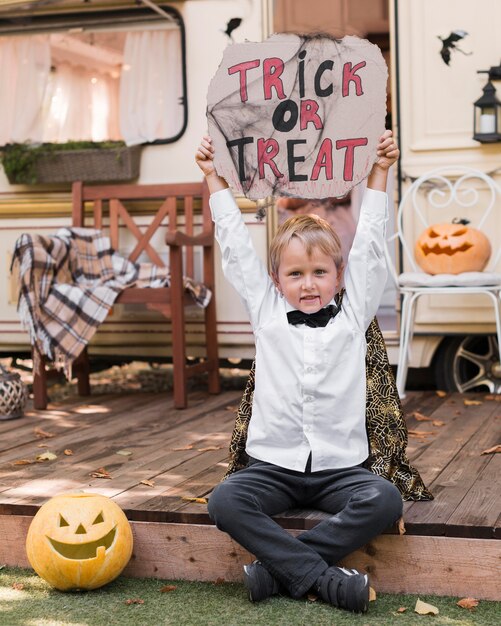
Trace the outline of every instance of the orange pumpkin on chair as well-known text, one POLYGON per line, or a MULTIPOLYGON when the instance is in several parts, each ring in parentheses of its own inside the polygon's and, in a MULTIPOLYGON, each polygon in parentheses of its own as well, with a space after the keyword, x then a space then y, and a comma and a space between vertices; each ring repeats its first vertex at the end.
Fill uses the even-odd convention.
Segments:
POLYGON ((418 264, 427 274, 459 274, 465 272, 483 271, 491 255, 491 245, 486 236, 479 230, 469 227, 467 220, 458 220, 457 223, 442 223, 429 226, 419 237, 415 246, 415 258, 418 264))

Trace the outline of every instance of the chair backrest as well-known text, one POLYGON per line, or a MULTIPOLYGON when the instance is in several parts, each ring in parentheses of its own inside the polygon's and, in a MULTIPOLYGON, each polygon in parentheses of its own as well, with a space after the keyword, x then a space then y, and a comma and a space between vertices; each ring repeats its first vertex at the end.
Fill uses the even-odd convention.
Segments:
MULTIPOLYGON (((470 168, 450 166, 433 170, 416 179, 404 194, 398 208, 396 222, 396 232, 387 239, 388 243, 398 240, 401 246, 404 270, 416 272, 422 271, 417 264, 414 255, 414 244, 421 233, 431 225, 439 223, 457 223, 460 230, 462 220, 468 220, 468 226, 483 231, 491 242, 492 252, 488 269, 494 269, 501 258, 501 248, 499 241, 501 230, 501 211, 493 211, 494 207, 501 208, 501 188, 492 178, 480 171, 470 168)), ((391 263, 390 268, 395 279, 398 274, 391 263)))
MULTIPOLYGON (((72 223, 74 227, 88 226, 108 231, 113 249, 122 251, 120 244, 120 234, 127 231, 136 239, 136 243, 127 255, 131 261, 137 261, 140 255, 145 254, 153 264, 164 266, 168 263, 158 254, 158 242, 151 242, 159 230, 181 231, 188 235, 212 232, 213 227, 209 206, 209 195, 206 183, 157 184, 151 185, 134 184, 116 185, 86 185, 77 180, 72 186, 72 223), (92 224, 86 222, 86 208, 87 204, 92 204, 92 224), (152 218, 147 225, 138 225, 137 221, 144 222, 145 212, 152 218)), ((187 246, 184 262, 186 275, 193 276, 195 264, 193 246, 187 246)), ((163 237, 161 243, 165 246, 163 237)))

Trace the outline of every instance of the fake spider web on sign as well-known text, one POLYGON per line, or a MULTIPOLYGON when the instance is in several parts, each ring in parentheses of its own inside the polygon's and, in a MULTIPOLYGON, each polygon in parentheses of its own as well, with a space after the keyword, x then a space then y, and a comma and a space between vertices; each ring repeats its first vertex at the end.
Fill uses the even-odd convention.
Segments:
POLYGON ((379 47, 367 41, 352 36, 337 40, 324 36, 300 36, 292 34, 277 34, 261 43, 234 44, 227 47, 220 66, 209 86, 207 112, 209 130, 215 149, 215 165, 217 173, 225 179, 235 191, 255 201, 270 195, 282 195, 306 198, 341 197, 367 177, 376 159, 377 144, 385 128, 387 68, 379 47))

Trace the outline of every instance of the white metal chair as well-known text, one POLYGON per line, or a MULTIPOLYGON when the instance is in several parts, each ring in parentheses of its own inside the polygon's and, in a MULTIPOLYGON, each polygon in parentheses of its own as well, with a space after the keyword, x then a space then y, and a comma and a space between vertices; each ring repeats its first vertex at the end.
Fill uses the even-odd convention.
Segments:
MULTIPOLYGON (((497 338, 497 352, 501 346, 501 274, 495 271, 501 257, 501 249, 492 251, 489 263, 483 272, 465 272, 457 274, 427 274, 416 263, 414 252, 414 243, 424 229, 438 222, 451 222, 453 218, 464 218, 469 220, 471 227, 484 232, 493 244, 489 233, 496 233, 495 220, 499 220, 499 212, 491 211, 496 205, 501 210, 501 189, 498 184, 482 172, 470 168, 444 167, 434 170, 420 177, 406 190, 398 209, 395 234, 388 239, 388 243, 399 241, 405 273, 398 273, 391 261, 388 246, 386 251, 389 267, 396 285, 402 296, 402 304, 400 330, 400 345, 397 375, 397 386, 400 396, 404 396, 417 303, 420 296, 479 294, 489 297, 493 307, 497 338)), ((469 384, 469 388, 475 387, 475 378, 469 384)), ((497 233, 501 230, 497 221, 497 233)))

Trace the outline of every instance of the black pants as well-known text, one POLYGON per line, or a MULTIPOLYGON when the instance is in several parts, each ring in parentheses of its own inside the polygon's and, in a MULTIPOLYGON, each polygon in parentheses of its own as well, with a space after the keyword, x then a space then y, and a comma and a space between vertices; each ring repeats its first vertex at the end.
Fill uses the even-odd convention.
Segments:
POLYGON ((347 555, 365 544, 402 516, 402 500, 398 489, 391 483, 360 466, 335 470, 297 472, 252 459, 248 467, 235 473, 216 487, 209 500, 209 515, 219 529, 226 532, 242 546, 257 557, 268 570, 288 591, 292 597, 298 598, 306 594, 327 567, 335 564, 347 555), (278 525, 271 517, 288 509, 297 507, 314 508, 333 515, 297 537, 292 536, 278 525))

